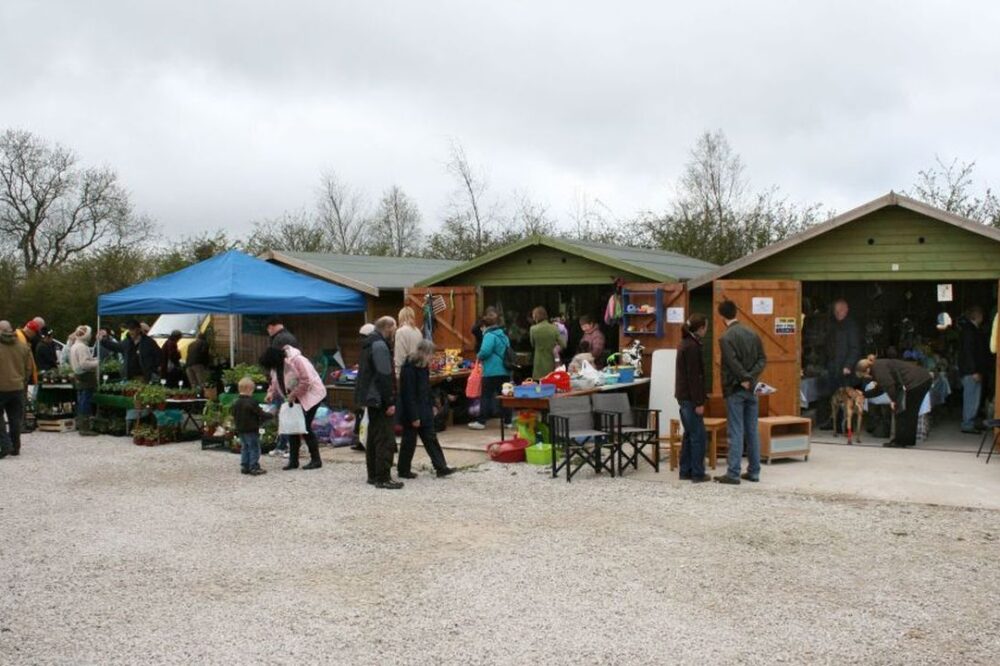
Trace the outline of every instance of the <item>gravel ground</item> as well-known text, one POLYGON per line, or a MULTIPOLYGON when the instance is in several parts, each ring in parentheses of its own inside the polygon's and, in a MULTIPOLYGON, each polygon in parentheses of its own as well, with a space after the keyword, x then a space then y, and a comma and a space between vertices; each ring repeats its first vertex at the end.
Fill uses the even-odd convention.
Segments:
POLYGON ((713 485, 685 486, 582 475, 571 484, 546 478, 532 467, 485 464, 440 481, 423 475, 400 492, 377 491, 364 484, 362 467, 351 463, 329 464, 317 472, 278 472, 276 459, 265 460, 272 473, 256 479, 237 474, 237 456, 196 450, 194 443, 142 449, 119 439, 32 434, 21 457, 0 461, 0 656, 2 664, 223 663, 485 664, 564 663, 996 663, 1000 638, 1000 512, 811 497, 713 485))

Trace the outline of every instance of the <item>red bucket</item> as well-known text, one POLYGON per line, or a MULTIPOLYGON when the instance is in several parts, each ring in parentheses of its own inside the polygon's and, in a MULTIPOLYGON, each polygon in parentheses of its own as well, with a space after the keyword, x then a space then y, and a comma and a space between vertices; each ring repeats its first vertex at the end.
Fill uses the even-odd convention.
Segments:
POLYGON ((508 440, 495 442, 488 445, 486 451, 491 460, 503 463, 511 463, 524 462, 526 458, 525 450, 530 444, 527 440, 520 438, 515 438, 508 440))

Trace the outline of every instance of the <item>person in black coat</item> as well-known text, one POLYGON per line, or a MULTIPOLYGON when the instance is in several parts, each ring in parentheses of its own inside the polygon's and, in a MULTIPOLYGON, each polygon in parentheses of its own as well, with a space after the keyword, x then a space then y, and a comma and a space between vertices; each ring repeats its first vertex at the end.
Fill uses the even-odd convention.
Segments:
POLYGON ((414 479, 417 475, 410 470, 418 435, 430 459, 438 477, 444 477, 453 473, 454 469, 448 467, 441 447, 437 439, 434 424, 435 411, 430 386, 429 363, 434 351, 434 344, 427 340, 422 340, 414 353, 409 356, 400 369, 397 410, 403 430, 397 464, 397 473, 400 478, 414 479))
POLYGON ((988 335, 984 328, 984 313, 980 306, 971 306, 957 322, 960 335, 960 345, 958 365, 963 391, 962 432, 976 434, 983 432, 977 426, 976 421, 984 392, 984 385, 988 380, 993 364, 990 353, 988 335))
POLYGON ((826 430, 833 429, 833 424, 829 398, 841 387, 856 385, 857 381, 854 374, 856 364, 861 357, 861 342, 860 329, 849 313, 849 305, 845 299, 841 298, 834 301, 830 320, 827 330, 826 353, 827 381, 825 399, 820 399, 818 407, 820 428, 826 430))
POLYGON ((705 472, 705 458, 706 436, 704 421, 704 411, 707 400, 705 378, 702 340, 707 330, 707 320, 705 316, 693 313, 682 330, 682 339, 676 359, 675 386, 675 396, 680 406, 680 416, 684 430, 680 458, 680 478, 698 483, 711 480, 705 472))
POLYGON ((904 447, 915 446, 920 407, 931 385, 931 375, 925 368, 912 362, 895 359, 876 358, 872 355, 857 362, 856 375, 867 383, 874 381, 875 387, 865 390, 865 396, 870 399, 886 393, 896 420, 896 428, 895 439, 882 445, 888 447, 904 447))
POLYGON ((157 373, 160 367, 161 355, 160 347, 148 336, 138 321, 133 320, 128 323, 128 334, 124 340, 119 342, 106 335, 102 335, 100 341, 101 346, 111 351, 121 353, 123 357, 123 374, 125 379, 132 380, 141 380, 148 383, 158 379, 157 373))
POLYGON ((35 359, 37 368, 39 372, 58 369, 59 365, 58 356, 51 330, 47 328, 43 328, 40 333, 41 340, 35 349, 35 359))

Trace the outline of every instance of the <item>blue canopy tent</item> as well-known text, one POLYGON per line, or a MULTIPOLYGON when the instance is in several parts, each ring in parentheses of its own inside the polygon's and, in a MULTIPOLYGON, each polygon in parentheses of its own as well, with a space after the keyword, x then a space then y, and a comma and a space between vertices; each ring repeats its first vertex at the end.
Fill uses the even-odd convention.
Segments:
MULTIPOLYGON (((181 270, 119 291, 98 296, 98 315, 199 313, 256 314, 303 314, 361 312, 367 308, 365 296, 357 291, 294 272, 240 252, 233 250, 181 270)), ((231 334, 230 353, 231 363, 234 355, 233 339, 231 334)))

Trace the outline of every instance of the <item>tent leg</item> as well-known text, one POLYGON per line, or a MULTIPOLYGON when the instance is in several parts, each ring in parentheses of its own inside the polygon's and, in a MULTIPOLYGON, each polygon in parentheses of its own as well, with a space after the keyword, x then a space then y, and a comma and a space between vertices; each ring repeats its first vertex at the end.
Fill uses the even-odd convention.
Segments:
POLYGON ((101 364, 100 341, 97 339, 101 329, 101 318, 98 313, 97 320, 97 328, 92 339, 94 340, 95 346, 94 352, 98 360, 97 371, 97 376, 99 385, 104 383, 101 373, 101 364))
POLYGON ((235 366, 235 314, 230 314, 229 319, 229 324, 230 342, 229 346, 230 366, 231 368, 235 366))

